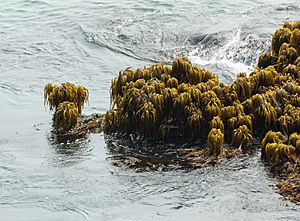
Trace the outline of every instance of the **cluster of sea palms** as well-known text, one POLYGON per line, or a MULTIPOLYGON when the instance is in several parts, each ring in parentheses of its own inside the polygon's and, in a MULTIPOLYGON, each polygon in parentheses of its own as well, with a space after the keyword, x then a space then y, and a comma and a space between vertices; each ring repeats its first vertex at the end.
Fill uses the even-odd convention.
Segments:
POLYGON ((217 75, 193 65, 187 58, 177 58, 173 62, 171 67, 162 63, 134 70, 129 68, 120 72, 118 76, 112 80, 111 92, 112 104, 104 119, 104 126, 105 132, 129 133, 138 133, 144 138, 166 140, 173 136, 181 137, 186 140, 195 139, 207 139, 211 154, 220 155, 223 151, 224 143, 244 149, 251 147, 254 137, 263 137, 262 156, 271 163, 286 159, 293 160, 299 152, 298 134, 300 129, 300 78, 300 22, 286 23, 273 34, 271 50, 262 54, 259 58, 258 67, 246 77, 246 73, 240 73, 231 85, 226 85, 220 82, 217 75))
POLYGON ((85 87, 81 86, 75 86, 74 84, 67 82, 60 85, 53 85, 50 83, 47 84, 44 89, 44 100, 45 104, 49 104, 50 110, 54 110, 53 121, 53 125, 57 132, 65 132, 70 130, 76 126, 79 118, 82 113, 82 109, 84 105, 88 100, 89 95, 88 91, 85 87))
POLYGON ((265 136, 262 142, 262 157, 272 164, 281 164, 288 161, 295 162, 299 156, 300 152, 300 134, 299 136, 300 128, 300 59, 300 21, 293 23, 286 22, 283 27, 275 31, 272 40, 271 50, 262 54, 259 58, 258 67, 263 70, 272 69, 273 71, 272 79, 268 79, 269 84, 264 87, 260 92, 276 110, 274 113, 276 113, 275 118, 272 122, 274 124, 273 131, 268 131, 265 136))
MULTIPOLYGON (((106 133, 139 134, 143 139, 168 140, 175 136, 187 140, 207 139, 211 155, 218 156, 223 153, 225 143, 232 147, 246 149, 252 146, 254 136, 264 138, 262 144, 262 157, 271 163, 289 160, 295 160, 299 153, 300 139, 300 96, 300 22, 294 23, 286 23, 274 33, 270 51, 263 53, 259 58, 257 68, 247 76, 245 73, 240 73, 231 85, 227 85, 220 82, 217 75, 193 65, 187 58, 177 58, 173 61, 171 66, 161 63, 146 67, 133 70, 129 68, 119 72, 118 76, 112 80, 111 91, 111 108, 105 115, 102 125, 106 133)), ((88 92, 86 88, 69 83, 58 85, 47 84, 44 91, 46 101, 55 112, 53 118, 55 127, 59 131, 68 131, 76 126, 78 118, 81 114, 83 105, 88 100, 88 92)))

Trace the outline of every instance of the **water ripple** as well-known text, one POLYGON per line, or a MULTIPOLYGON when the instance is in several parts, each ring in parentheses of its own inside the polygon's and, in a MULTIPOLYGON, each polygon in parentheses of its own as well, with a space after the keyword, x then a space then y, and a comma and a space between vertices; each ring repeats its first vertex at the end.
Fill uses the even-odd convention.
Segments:
MULTIPOLYGON (((109 89, 111 80, 120 70, 129 66, 138 67, 160 61, 168 63, 176 56, 189 56, 193 62, 217 72, 222 81, 231 82, 237 72, 248 69, 256 63, 257 54, 269 46, 270 35, 286 20, 299 20, 299 4, 294 0, 288 0, 283 3, 279 0, 254 1, 246 0, 203 1, 187 0, 156 0, 144 1, 122 0, 118 1, 98 0, 75 0, 71 1, 47 0, 10 0, 0 2, 0 98, 1 102, 0 177, 0 208, 1 218, 5 220, 62 220, 80 220, 84 219, 99 220, 192 220, 199 218, 209 220, 299 220, 299 208, 281 200, 271 187, 276 182, 261 163, 258 151, 244 157, 225 162, 219 166, 186 171, 174 166, 168 171, 157 171, 145 172, 123 166, 122 160, 134 157, 136 153, 125 145, 118 148, 118 143, 112 148, 106 143, 102 135, 92 135, 85 140, 80 140, 74 143, 58 144, 47 139, 50 129, 51 116, 43 109, 43 87, 47 82, 58 83, 69 81, 87 86, 91 94, 90 105, 84 110, 89 112, 100 111, 104 113, 109 106, 109 89)), ((151 152, 137 153, 153 161, 160 159, 151 152)), ((167 157, 174 157, 169 151, 167 157)))

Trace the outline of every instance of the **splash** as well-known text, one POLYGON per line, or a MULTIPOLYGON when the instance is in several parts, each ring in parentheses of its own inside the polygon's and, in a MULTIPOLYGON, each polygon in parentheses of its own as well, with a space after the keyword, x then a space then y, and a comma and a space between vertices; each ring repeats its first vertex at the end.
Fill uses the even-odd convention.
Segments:
POLYGON ((220 78, 232 80, 236 77, 237 74, 241 72, 250 73, 253 69, 257 62, 258 55, 264 51, 269 47, 270 43, 269 41, 261 40, 258 36, 254 34, 250 34, 242 33, 242 29, 237 29, 229 35, 227 39, 219 34, 212 34, 207 37, 203 38, 197 43, 197 47, 188 54, 188 56, 194 64, 195 64, 209 68, 220 73, 220 78))

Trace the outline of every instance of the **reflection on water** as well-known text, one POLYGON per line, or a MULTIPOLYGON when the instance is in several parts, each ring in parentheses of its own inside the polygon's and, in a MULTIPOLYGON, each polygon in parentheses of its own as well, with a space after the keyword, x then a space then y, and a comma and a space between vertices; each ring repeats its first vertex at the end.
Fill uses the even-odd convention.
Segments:
POLYGON ((52 135, 48 137, 49 145, 52 147, 55 154, 54 155, 53 161, 54 165, 59 166, 65 167, 67 166, 71 166, 75 164, 79 164, 82 161, 88 159, 89 156, 92 150, 90 144, 89 146, 90 140, 87 138, 83 138, 75 140, 76 141, 61 143, 57 143, 57 141, 55 137, 56 136, 52 134, 52 135))
POLYGON ((122 167, 123 166, 129 167, 141 172, 146 171, 151 171, 155 170, 162 171, 167 171, 180 168, 187 164, 183 162, 182 156, 183 157, 185 151, 191 149, 192 144, 184 148, 178 148, 182 145, 180 143, 174 144, 159 144, 152 142, 148 142, 140 140, 131 140, 124 138, 118 138, 114 136, 106 135, 105 137, 105 141, 110 154, 109 160, 112 161, 113 165, 122 167))

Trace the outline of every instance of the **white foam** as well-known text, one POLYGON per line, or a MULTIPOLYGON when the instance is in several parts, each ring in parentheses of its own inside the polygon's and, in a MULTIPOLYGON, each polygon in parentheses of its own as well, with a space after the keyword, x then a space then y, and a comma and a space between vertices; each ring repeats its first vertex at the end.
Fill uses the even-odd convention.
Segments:
POLYGON ((244 38, 241 37, 241 29, 237 29, 233 34, 231 38, 222 46, 216 45, 201 45, 192 51, 188 55, 189 59, 195 64, 202 66, 213 66, 220 67, 218 66, 226 67, 232 74, 233 79, 238 73, 244 72, 248 74, 253 70, 256 63, 258 55, 264 50, 265 50, 260 41, 259 43, 258 37, 250 34, 244 38))
POLYGON ((217 59, 216 57, 213 57, 209 60, 207 60, 197 56, 189 56, 189 58, 193 64, 196 64, 200 66, 214 65, 219 64, 224 65, 231 69, 233 71, 231 72, 237 74, 243 72, 244 72, 248 74, 255 69, 251 66, 249 66, 241 62, 234 62, 231 60, 225 58, 221 59, 217 59))

